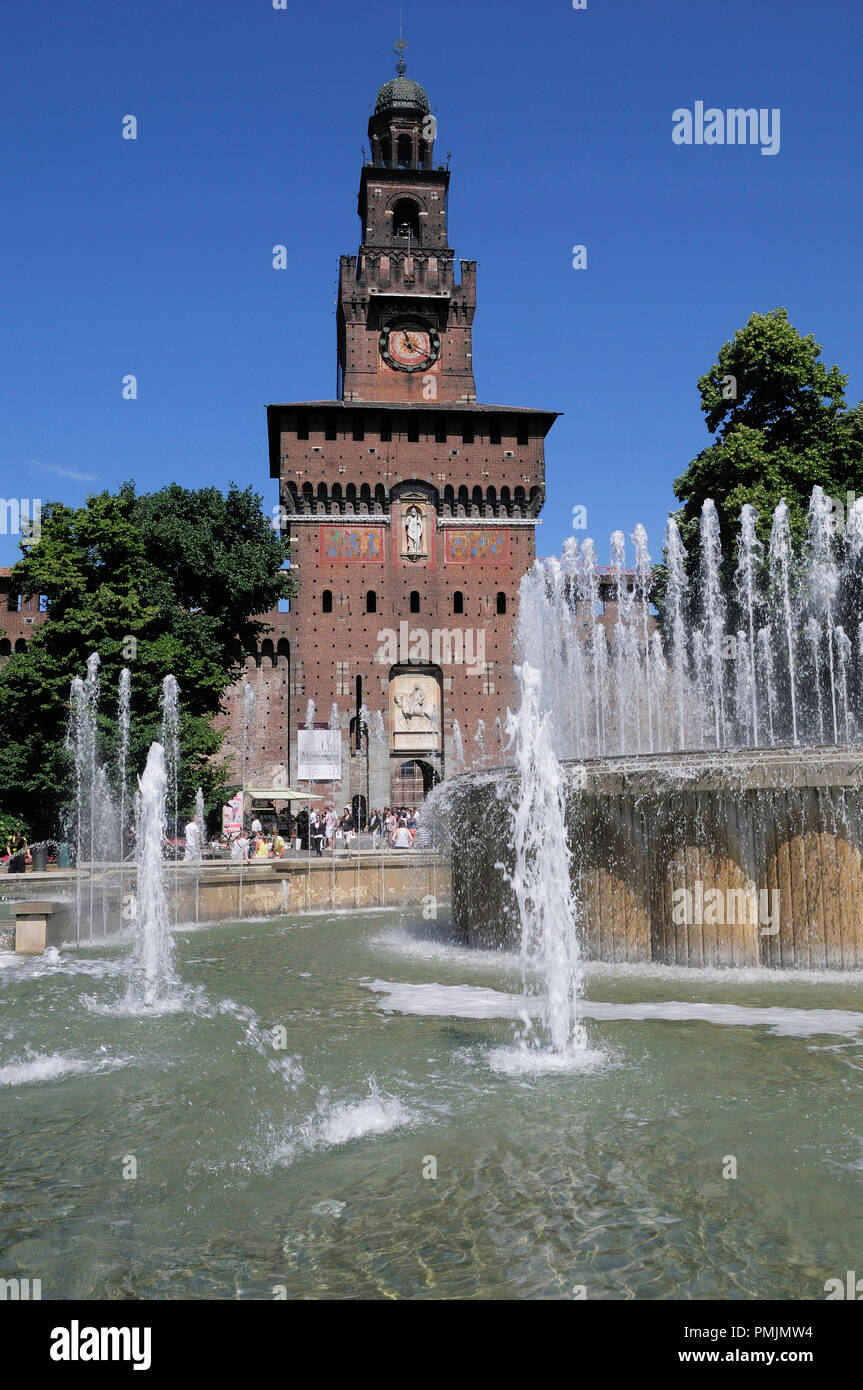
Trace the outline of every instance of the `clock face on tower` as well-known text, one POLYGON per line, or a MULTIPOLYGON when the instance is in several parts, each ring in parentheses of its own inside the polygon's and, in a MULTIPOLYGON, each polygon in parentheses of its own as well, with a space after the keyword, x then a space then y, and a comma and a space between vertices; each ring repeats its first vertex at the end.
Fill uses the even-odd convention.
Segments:
POLYGON ((436 330, 423 323, 401 321, 384 327, 380 335, 379 346, 382 359, 393 369, 411 372, 427 370, 437 359, 440 351, 440 339, 436 330))

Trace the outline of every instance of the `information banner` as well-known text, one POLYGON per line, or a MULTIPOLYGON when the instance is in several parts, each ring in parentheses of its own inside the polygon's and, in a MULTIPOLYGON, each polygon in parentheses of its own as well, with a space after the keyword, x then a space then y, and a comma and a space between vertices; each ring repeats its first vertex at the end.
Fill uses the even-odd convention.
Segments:
POLYGON ((228 803, 223 806, 222 819, 222 825, 223 833, 227 835, 238 835, 242 828, 242 794, 238 792, 228 803))
POLYGON ((301 730, 297 733, 298 747, 298 780, 315 782, 340 781, 342 776, 341 734, 340 730, 321 729, 301 730))

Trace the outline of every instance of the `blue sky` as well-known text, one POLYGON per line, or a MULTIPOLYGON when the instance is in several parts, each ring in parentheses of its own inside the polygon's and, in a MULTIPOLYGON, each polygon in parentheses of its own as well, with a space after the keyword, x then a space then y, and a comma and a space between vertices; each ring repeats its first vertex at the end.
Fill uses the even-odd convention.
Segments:
MULTIPOLYGON (((421 5, 402 0, 409 74, 425 85, 438 118, 438 158, 451 149, 450 238, 457 255, 479 261, 474 353, 479 400, 561 410, 547 447, 547 501, 537 549, 553 553, 570 532, 573 505, 584 505, 603 560, 611 529, 645 523, 657 558, 674 479, 708 441, 695 382, 750 313, 785 305, 795 325, 824 344, 824 358, 850 374, 848 400, 860 399, 861 229, 859 54, 863 46, 863 8, 855 0, 591 1, 583 12, 567 1, 421 5), (781 109, 781 150, 770 158, 755 147, 674 145, 671 112, 699 101, 709 106, 781 109), (572 269, 572 245, 588 246, 588 269, 572 269)), ((339 255, 357 248, 356 192, 370 102, 394 69, 399 3, 300 5, 274 11, 271 0, 148 1, 134 5, 6 0, 3 21, 3 330, 0 334, 0 494, 79 501, 130 476, 143 491, 176 480, 191 486, 253 482, 271 508, 277 495, 268 475, 264 404, 329 396, 335 391, 335 290, 339 255), (139 399, 122 400, 122 377, 137 376, 139 399), (289 269, 271 268, 275 243, 288 247, 289 269), (138 119, 138 141, 120 138, 126 114, 138 119)), ((0 564, 18 558, 15 540, 0 535, 0 564)))

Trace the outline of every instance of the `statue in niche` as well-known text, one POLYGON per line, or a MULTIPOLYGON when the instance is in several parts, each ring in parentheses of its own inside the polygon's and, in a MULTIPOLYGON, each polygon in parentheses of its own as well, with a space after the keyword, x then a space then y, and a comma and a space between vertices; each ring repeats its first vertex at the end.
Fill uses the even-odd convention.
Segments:
POLYGON ((424 517, 419 507, 415 505, 410 505, 407 510, 404 520, 404 526, 406 538, 406 554, 413 556, 420 556, 425 554, 424 538, 424 517))

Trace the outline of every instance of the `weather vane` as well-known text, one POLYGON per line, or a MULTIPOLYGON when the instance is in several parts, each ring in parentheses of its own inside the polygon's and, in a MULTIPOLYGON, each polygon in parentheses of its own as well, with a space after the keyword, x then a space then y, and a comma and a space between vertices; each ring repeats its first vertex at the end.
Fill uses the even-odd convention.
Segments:
POLYGON ((404 54, 407 48, 407 41, 403 38, 402 27, 402 12, 400 9, 399 16, 400 30, 399 37, 394 46, 394 51, 398 58, 396 69, 399 77, 403 77, 406 71, 407 66, 404 58, 404 54))

